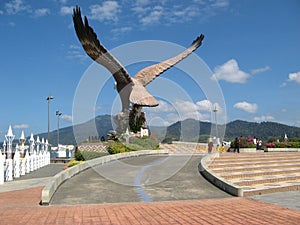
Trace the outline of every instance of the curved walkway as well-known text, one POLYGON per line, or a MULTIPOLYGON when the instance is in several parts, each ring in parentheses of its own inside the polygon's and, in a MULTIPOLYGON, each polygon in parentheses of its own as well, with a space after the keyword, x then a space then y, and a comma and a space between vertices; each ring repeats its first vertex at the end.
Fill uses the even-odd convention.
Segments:
POLYGON ((56 191, 50 204, 55 205, 93 204, 106 203, 137 202, 167 201, 178 200, 204 199, 213 198, 223 198, 232 196, 217 188, 202 177, 198 171, 198 166, 201 156, 150 156, 142 156, 115 161, 95 168, 86 170, 63 183, 56 191), (182 166, 177 172, 171 171, 168 169, 181 164, 182 166), (110 178, 104 178, 105 171, 109 171, 110 178), (124 164, 127 164, 130 169, 126 173, 124 164), (165 177, 159 177, 163 172, 167 173, 165 177), (114 181, 108 180, 116 178, 114 181), (121 174, 121 178, 117 176, 121 174), (172 172, 169 174, 166 172, 172 172))
MULTIPOLYGON (((189 200, 142 203, 115 203, 78 205, 74 206, 67 205, 53 206, 41 206, 38 204, 41 198, 41 193, 43 186, 5 192, 0 193, 0 224, 297 224, 300 220, 300 211, 292 210, 276 205, 262 202, 264 196, 259 200, 255 200, 248 198, 240 198, 234 197, 226 198, 195 200, 189 200)), ((294 203, 300 202, 300 196, 296 192, 295 196, 294 203)), ((285 199, 292 192, 285 192, 285 199)), ((271 199, 280 199, 274 194, 271 199)), ((281 201, 273 203, 281 205, 281 201)), ((293 205, 292 201, 288 206, 293 205)), ((3 186, 0 186, 1 191, 3 186)), ((177 176, 175 175, 171 179, 177 176)))

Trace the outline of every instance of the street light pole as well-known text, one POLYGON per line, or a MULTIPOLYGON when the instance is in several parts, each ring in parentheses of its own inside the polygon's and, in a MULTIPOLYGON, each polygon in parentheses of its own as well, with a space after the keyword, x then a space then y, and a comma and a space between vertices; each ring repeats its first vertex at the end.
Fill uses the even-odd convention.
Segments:
POLYGON ((216 104, 213 110, 213 111, 215 114, 215 122, 216 136, 216 140, 218 138, 218 134, 217 125, 217 110, 218 112, 217 107, 216 104))
POLYGON ((57 141, 58 151, 59 149, 59 122, 60 116, 63 114, 58 110, 57 109, 56 114, 58 118, 57 129, 57 141))
POLYGON ((50 101, 55 98, 49 94, 51 93, 48 93, 48 97, 46 99, 48 102, 48 137, 47 138, 49 142, 50 140, 50 101))

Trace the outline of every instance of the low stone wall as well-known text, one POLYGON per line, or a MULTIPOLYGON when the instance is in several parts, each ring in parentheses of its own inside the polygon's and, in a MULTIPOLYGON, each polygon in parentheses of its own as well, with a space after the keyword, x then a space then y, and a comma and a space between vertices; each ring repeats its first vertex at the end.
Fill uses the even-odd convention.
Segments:
POLYGON ((209 169, 208 167, 210 163, 214 158, 219 157, 219 153, 213 153, 207 155, 201 159, 198 169, 201 174, 208 180, 216 186, 230 194, 235 196, 242 197, 243 195, 243 189, 239 186, 232 183, 218 176, 209 169))
POLYGON ((255 153, 257 151, 256 148, 240 148, 240 153, 255 153))
POLYGON ((268 148, 264 151, 269 152, 300 152, 300 148, 268 148))
POLYGON ((187 142, 173 141, 172 144, 180 146, 188 147, 193 149, 207 151, 207 143, 203 143, 191 142, 187 142))
POLYGON ((141 156, 144 155, 165 154, 168 154, 168 150, 143 150, 141 151, 135 151, 122 153, 111 155, 101 157, 93 159, 93 160, 86 161, 78 165, 69 168, 57 174, 47 183, 42 191, 42 195, 41 204, 44 205, 49 205, 50 202, 53 195, 57 189, 63 182, 81 172, 89 168, 100 165, 116 160, 124 158, 141 156))

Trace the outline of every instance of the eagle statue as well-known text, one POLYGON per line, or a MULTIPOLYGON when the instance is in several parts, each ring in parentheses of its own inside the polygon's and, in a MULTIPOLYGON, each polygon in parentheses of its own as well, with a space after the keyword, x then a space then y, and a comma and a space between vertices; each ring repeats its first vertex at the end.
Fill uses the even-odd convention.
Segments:
POLYGON ((122 133, 129 127, 131 131, 135 132, 139 130, 145 120, 143 113, 141 111, 143 107, 153 107, 158 106, 158 102, 145 88, 148 84, 161 74, 188 56, 200 46, 201 46, 204 35, 202 34, 193 41, 189 48, 176 56, 159 63, 149 66, 141 70, 133 77, 131 77, 125 68, 117 59, 113 57, 105 47, 99 41, 95 32, 89 24, 86 16, 84 17, 84 21, 82 20, 80 7, 76 6, 73 11, 73 20, 74 26, 77 36, 83 47, 87 55, 95 61, 105 67, 113 76, 116 82, 116 88, 122 101, 122 112, 114 118, 117 125, 117 132, 122 133))

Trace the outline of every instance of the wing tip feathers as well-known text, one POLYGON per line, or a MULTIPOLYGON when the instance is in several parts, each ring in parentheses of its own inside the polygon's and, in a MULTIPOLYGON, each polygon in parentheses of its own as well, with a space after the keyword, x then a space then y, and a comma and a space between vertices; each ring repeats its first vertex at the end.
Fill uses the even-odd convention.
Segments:
POLYGON ((196 38, 192 43, 191 46, 195 46, 193 47, 197 48, 200 46, 201 46, 202 42, 204 38, 204 34, 202 34, 196 38))

